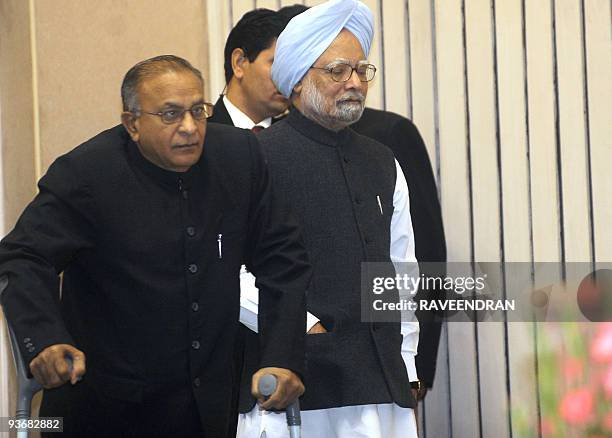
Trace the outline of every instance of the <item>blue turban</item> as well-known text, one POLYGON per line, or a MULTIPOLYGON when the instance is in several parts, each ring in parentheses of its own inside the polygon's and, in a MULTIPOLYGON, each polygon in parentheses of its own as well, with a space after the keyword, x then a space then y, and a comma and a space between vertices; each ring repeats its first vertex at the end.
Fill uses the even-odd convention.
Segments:
POLYGON ((374 29, 372 13, 366 5, 357 0, 331 0, 313 7, 294 17, 279 36, 277 41, 271 75, 273 81, 278 89, 285 97, 289 98, 295 85, 301 80, 308 70, 331 44, 344 27, 357 38, 366 56, 368 55, 373 36, 374 29))

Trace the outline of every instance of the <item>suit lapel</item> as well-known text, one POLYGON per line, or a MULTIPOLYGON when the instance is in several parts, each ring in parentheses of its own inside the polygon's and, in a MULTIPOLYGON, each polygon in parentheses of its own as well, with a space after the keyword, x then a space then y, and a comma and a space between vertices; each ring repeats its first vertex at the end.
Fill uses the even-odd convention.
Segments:
POLYGON ((224 97, 220 96, 214 106, 213 115, 212 117, 208 118, 209 123, 210 122, 228 125, 233 126, 233 122, 223 102, 223 98, 224 97))

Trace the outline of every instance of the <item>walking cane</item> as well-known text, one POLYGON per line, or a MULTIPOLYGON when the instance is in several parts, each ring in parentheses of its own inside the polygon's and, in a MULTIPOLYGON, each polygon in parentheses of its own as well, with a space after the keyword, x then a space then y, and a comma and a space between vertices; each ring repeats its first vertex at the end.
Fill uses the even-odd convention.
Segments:
MULTIPOLYGON (((5 314, 5 317, 8 329, 12 352, 16 369, 18 389, 15 419, 20 423, 29 419, 31 414, 31 404, 33 396, 43 388, 34 378, 28 378, 27 370, 19 349, 18 341, 5 314)), ((5 290, 8 284, 8 280, 6 276, 0 277, 0 297, 5 290)), ((28 438, 28 429, 18 429, 17 438, 28 438)))
MULTIPOLYGON (((290 435, 290 438, 301 438, 301 421, 299 399, 297 399, 286 408, 286 413, 287 423, 290 435)), ((277 386, 277 380, 276 376, 270 374, 266 374, 259 379, 258 387, 259 393, 264 396, 268 397, 273 394, 277 386)))

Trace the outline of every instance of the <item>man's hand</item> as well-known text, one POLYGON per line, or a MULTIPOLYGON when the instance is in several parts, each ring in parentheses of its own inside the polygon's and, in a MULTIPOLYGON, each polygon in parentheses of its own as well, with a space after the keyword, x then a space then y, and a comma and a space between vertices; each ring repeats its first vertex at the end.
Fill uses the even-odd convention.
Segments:
POLYGON ((421 400, 423 400, 427 392, 427 387, 423 386, 419 389, 411 388, 412 393, 417 403, 413 410, 414 412, 415 417, 417 426, 417 434, 419 433, 418 424, 418 405, 421 400))
POLYGON ((424 400, 425 397, 427 393, 428 389, 427 387, 423 385, 420 390, 417 391, 416 399, 419 401, 424 400))
POLYGON ((56 344, 46 348, 33 359, 30 363, 30 371, 35 378, 44 388, 49 389, 58 387, 69 381, 74 385, 79 381, 86 371, 85 360, 85 354, 71 345, 65 344, 56 344), (68 357, 72 362, 72 367, 67 360, 68 357))
POLYGON ((252 394, 257 400, 263 410, 278 409, 280 410, 285 408, 303 394, 305 389, 301 379, 294 373, 288 369, 271 367, 259 369, 253 376, 252 381, 252 394), (277 386, 276 390, 267 400, 259 393, 258 388, 259 379, 265 374, 271 374, 277 377, 277 386))
POLYGON ((323 325, 319 322, 316 323, 316 324, 311 327, 311 329, 306 333, 309 334, 316 334, 327 333, 327 331, 323 325))

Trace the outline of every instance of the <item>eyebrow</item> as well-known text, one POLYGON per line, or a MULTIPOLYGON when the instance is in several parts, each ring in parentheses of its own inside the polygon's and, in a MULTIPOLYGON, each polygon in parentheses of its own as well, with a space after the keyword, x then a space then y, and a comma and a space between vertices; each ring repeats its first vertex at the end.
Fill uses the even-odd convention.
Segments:
MULTIPOLYGON (((325 65, 325 67, 331 67, 340 64, 347 64, 352 66, 353 64, 350 60, 342 58, 337 58, 325 65)), ((363 60, 358 60, 355 64, 355 65, 364 64, 368 64, 369 62, 370 61, 366 60, 361 59, 363 60)))
MULTIPOLYGON (((169 101, 164 103, 161 108, 178 108, 182 109, 185 107, 175 102, 169 101)), ((196 105, 202 104, 205 102, 204 98, 200 98, 202 99, 199 99, 195 102, 191 104, 191 108, 192 107, 196 105)))

